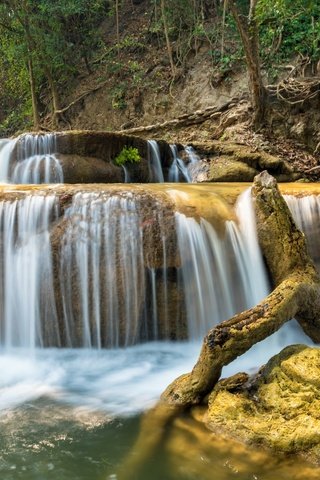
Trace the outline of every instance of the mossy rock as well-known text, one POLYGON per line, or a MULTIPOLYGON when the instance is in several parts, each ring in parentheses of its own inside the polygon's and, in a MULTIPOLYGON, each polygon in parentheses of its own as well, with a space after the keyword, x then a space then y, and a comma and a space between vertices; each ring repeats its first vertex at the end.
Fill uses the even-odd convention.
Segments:
POLYGON ((211 161, 208 177, 208 182, 252 182, 254 178, 259 172, 255 169, 242 162, 233 159, 227 156, 221 156, 211 161))
POLYGON ((280 453, 293 454, 300 454, 313 461, 320 462, 320 350, 302 345, 295 345, 286 348, 272 358, 254 379, 248 380, 243 376, 243 382, 238 381, 236 387, 233 377, 228 381, 218 382, 210 396, 208 410, 206 417, 207 426, 213 431, 226 433, 249 444, 258 445, 263 445, 280 453))
POLYGON ((263 151, 256 151, 245 145, 214 141, 210 145, 194 144, 199 154, 204 156, 209 159, 210 165, 209 172, 205 181, 218 182, 251 182, 256 174, 266 170, 276 178, 278 182, 291 182, 296 180, 301 176, 297 173, 293 172, 289 164, 281 158, 271 155, 263 151))

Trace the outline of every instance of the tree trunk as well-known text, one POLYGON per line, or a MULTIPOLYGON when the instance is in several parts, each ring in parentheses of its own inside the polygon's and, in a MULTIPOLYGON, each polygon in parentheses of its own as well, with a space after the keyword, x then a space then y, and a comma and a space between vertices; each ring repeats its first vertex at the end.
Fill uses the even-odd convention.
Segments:
POLYGON ((33 120, 33 124, 34 130, 38 131, 40 126, 40 118, 38 105, 36 93, 36 88, 34 75, 32 57, 31 59, 31 55, 29 52, 28 63, 29 80, 30 86, 32 104, 33 120))
POLYGON ((176 74, 176 68, 173 60, 172 47, 170 41, 168 27, 165 11, 165 0, 161 0, 160 4, 161 6, 161 14, 164 27, 164 31, 165 35, 167 50, 171 69, 172 77, 175 78, 176 74))
POLYGON ((231 0, 230 5, 230 9, 236 23, 241 39, 244 50, 249 80, 249 87, 251 94, 252 105, 254 110, 253 121, 253 125, 256 130, 263 126, 265 119, 267 92, 263 84, 261 72, 259 49, 259 38, 258 29, 255 18, 255 12, 257 0, 251 0, 250 5, 250 9, 248 17, 240 14, 235 0, 231 0))
POLYGON ((115 6, 116 24, 116 29, 117 47, 117 54, 119 58, 120 52, 120 41, 119 24, 119 0, 115 0, 115 6))
POLYGON ((244 353, 256 343, 268 337, 280 328, 284 323, 293 318, 297 319, 307 335, 315 342, 320 342, 320 279, 313 263, 308 254, 304 236, 297 228, 286 204, 278 189, 276 181, 266 171, 255 178, 252 192, 256 213, 258 238, 276 289, 257 305, 223 322, 208 332, 204 340, 198 361, 191 372, 181 376, 172 382, 165 391, 156 407, 145 415, 137 442, 134 449, 134 455, 129 456, 120 471, 119 480, 127 479, 127 472, 137 471, 161 441, 169 422, 186 408, 200 403, 211 390, 219 379, 223 367, 244 353))
POLYGON ((56 85, 56 84, 48 67, 45 67, 45 74, 47 78, 51 92, 52 98, 52 109, 53 107, 52 120, 53 124, 55 127, 59 127, 60 113, 59 114, 60 108, 60 101, 58 91, 56 85))

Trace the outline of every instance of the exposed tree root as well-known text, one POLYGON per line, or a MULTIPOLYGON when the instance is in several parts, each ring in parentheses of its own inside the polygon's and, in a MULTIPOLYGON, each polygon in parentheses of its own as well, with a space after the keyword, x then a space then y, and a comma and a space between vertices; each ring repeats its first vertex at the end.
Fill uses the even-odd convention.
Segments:
POLYGON ((161 440, 172 419, 189 406, 199 404, 212 389, 220 377, 222 368, 244 353, 256 343, 266 338, 276 331, 286 322, 294 317, 297 318, 305 332, 314 342, 320 342, 320 279, 312 261, 308 255, 304 235, 297 229, 286 204, 279 191, 275 180, 266 171, 255 178, 252 192, 255 205, 259 241, 276 288, 259 304, 223 322, 208 332, 204 340, 198 360, 191 372, 176 379, 167 387, 156 407, 146 414, 142 422, 141 431, 133 452, 122 466, 119 479, 130 478, 130 472, 137 470, 152 453, 161 440))

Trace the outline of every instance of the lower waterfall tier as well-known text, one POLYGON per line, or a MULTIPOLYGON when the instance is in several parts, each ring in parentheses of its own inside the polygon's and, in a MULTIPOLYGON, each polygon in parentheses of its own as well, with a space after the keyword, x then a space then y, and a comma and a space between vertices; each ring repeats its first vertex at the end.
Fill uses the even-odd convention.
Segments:
POLYGON ((63 185, 34 187, 26 186, 3 186, 0 192, 0 280, 1 284, 0 341, 2 346, 31 348, 46 346, 113 348, 154 340, 200 339, 210 327, 255 304, 269 292, 266 274, 256 238, 254 214, 249 189, 239 197, 235 210, 232 205, 241 186, 183 185, 63 185))

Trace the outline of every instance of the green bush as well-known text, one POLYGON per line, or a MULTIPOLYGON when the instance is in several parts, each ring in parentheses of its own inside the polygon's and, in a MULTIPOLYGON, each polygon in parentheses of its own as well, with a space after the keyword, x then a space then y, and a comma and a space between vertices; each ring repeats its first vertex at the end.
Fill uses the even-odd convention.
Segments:
POLYGON ((139 163, 141 159, 141 157, 137 148, 131 147, 124 147, 120 153, 117 156, 114 161, 116 165, 121 166, 122 166, 127 163, 139 163))

